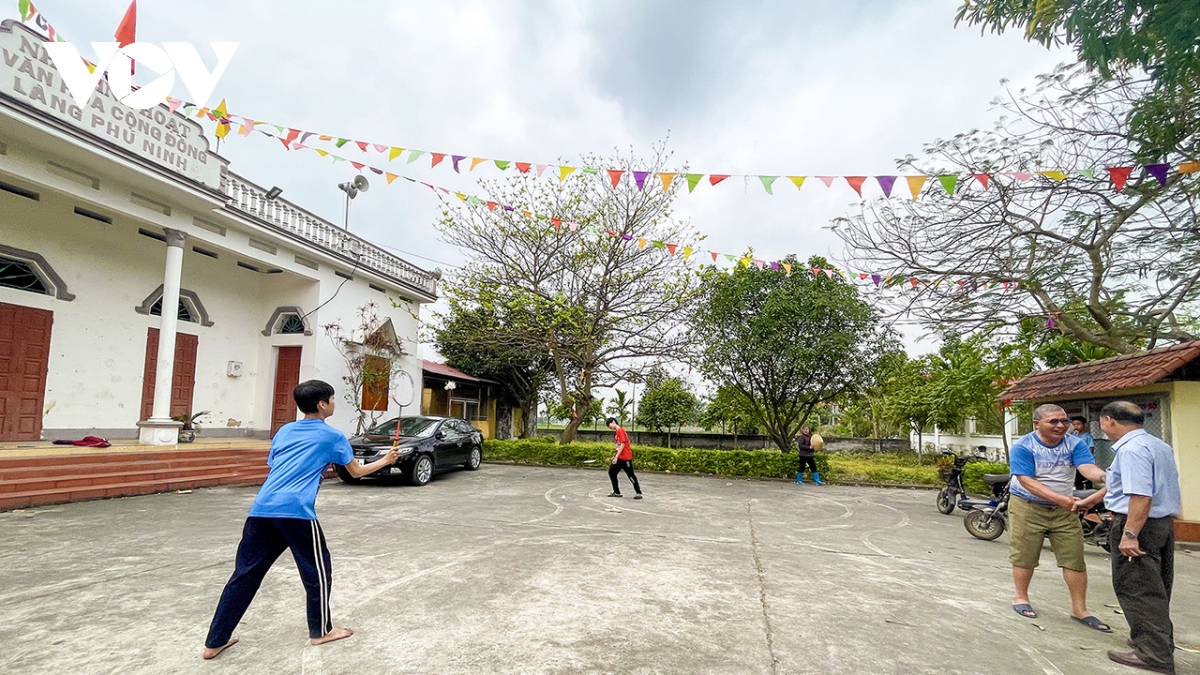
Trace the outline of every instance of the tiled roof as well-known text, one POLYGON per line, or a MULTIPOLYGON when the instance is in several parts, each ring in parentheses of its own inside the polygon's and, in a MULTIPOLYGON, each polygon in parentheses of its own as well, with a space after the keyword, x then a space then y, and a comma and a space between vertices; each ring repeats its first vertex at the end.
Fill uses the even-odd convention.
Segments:
POLYGON ((1098 393, 1145 386, 1161 380, 1176 370, 1200 356, 1200 341, 1192 341, 1132 354, 1123 355, 1106 359, 1050 369, 1031 374, 1013 384, 996 398, 1003 401, 1024 401, 1078 394, 1098 393))
POLYGON ((497 384, 496 382, 486 379, 474 377, 447 365, 423 359, 422 363, 423 371, 435 376, 459 380, 488 384, 497 384))

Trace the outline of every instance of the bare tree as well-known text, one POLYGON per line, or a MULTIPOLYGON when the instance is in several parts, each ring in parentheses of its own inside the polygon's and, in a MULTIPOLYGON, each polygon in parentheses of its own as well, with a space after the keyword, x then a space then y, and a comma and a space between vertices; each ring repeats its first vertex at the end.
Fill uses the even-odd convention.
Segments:
POLYGON ((516 347, 542 349, 552 358, 558 397, 574 413, 559 440, 570 443, 591 408, 594 389, 622 382, 631 360, 677 356, 679 349, 679 322, 696 283, 686 269, 684 245, 698 238, 671 214, 678 181, 665 190, 656 173, 666 172, 670 154, 659 145, 650 157, 583 158, 588 166, 623 166, 628 170, 613 183, 610 176, 592 176, 580 171, 562 180, 524 172, 500 181, 480 181, 491 202, 447 206, 439 225, 444 239, 471 252, 471 261, 443 285, 448 299, 466 309, 482 307, 484 316, 505 317, 504 329, 482 334, 481 339, 510 341, 516 347), (669 251, 664 242, 681 246, 669 251))
POLYGON ((342 378, 346 386, 345 399, 356 411, 356 435, 375 426, 381 413, 386 411, 390 384, 402 369, 402 357, 407 354, 392 331, 386 330, 377 305, 371 301, 356 310, 355 325, 346 328, 339 322, 332 322, 322 326, 345 362, 347 371, 342 378))
POLYGON ((1126 353, 1168 342, 1194 339, 1198 332, 1193 312, 1200 287, 1200 240, 1197 236, 1197 184, 1185 174, 1171 171, 1163 184, 1139 167, 1129 176, 1123 191, 1117 193, 1105 167, 1134 166, 1137 141, 1128 137, 1127 110, 1146 88, 1146 82, 1126 79, 1099 81, 1086 76, 1078 67, 1060 67, 1030 92, 1011 93, 996 104, 1007 113, 992 132, 973 131, 928 145, 924 161, 908 157, 899 167, 924 174, 965 176, 950 195, 934 180, 919 201, 881 200, 864 205, 860 215, 835 221, 834 230, 843 240, 855 265, 892 278, 892 289, 883 292, 894 314, 907 316, 931 326, 960 334, 1015 326, 1030 319, 1079 341, 1126 353), (966 174, 990 174, 986 190, 979 179, 965 179, 966 174), (996 176, 1008 172, 1028 174, 1023 177, 996 176))

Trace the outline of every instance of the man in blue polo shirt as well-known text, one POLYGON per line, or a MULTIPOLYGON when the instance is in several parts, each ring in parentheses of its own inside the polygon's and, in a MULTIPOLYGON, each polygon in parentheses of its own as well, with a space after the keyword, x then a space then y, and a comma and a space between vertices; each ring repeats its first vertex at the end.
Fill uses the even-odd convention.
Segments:
POLYGON ((335 412, 334 388, 324 381, 308 380, 294 388, 293 397, 304 419, 284 425, 273 438, 268 460, 269 473, 250 510, 237 552, 234 572, 224 588, 212 621, 202 656, 205 660, 213 659, 239 640, 231 634, 248 608, 267 572, 285 550, 291 550, 307 595, 307 613, 311 644, 317 645, 349 637, 354 633, 349 628, 333 627, 329 605, 331 578, 331 561, 324 535, 315 513, 315 502, 325 469, 331 463, 342 465, 354 478, 367 475, 395 462, 400 455, 394 447, 385 457, 366 465, 358 465, 346 436, 324 421, 335 412))
POLYGON ((1081 525, 1073 510, 1077 501, 1072 493, 1076 469, 1091 480, 1102 483, 1105 473, 1095 465, 1090 451, 1074 436, 1068 435, 1070 421, 1062 407, 1047 403, 1035 409, 1033 416, 1035 430, 1015 442, 1010 450, 1011 494, 1009 505, 1010 539, 1010 562, 1012 566, 1015 592, 1012 603, 1015 611, 1029 619, 1039 616, 1030 603, 1028 593, 1034 570, 1038 566, 1043 543, 1047 537, 1069 590, 1072 619, 1100 632, 1111 632, 1111 628, 1089 613, 1086 606, 1087 577, 1084 556, 1084 543, 1081 525))
MULTIPOLYGON (((1113 587, 1130 628, 1130 642, 1135 650, 1129 652, 1109 651, 1107 656, 1116 663, 1160 673, 1174 673, 1173 625, 1169 613, 1173 579, 1174 545, 1174 516, 1182 511, 1180 484, 1173 450, 1169 445, 1144 431, 1144 413, 1137 405, 1127 401, 1116 401, 1105 406, 1100 413, 1100 428, 1113 443, 1114 458, 1107 472, 1107 492, 1103 500, 1115 518, 1110 536, 1113 587)), ((1098 495, 1079 503, 1081 509, 1099 501, 1098 495)))

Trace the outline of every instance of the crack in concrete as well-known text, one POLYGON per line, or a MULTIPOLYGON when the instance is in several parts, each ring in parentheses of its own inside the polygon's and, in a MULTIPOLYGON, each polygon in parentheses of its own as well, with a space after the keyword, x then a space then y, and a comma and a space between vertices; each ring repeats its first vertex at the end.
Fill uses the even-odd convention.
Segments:
POLYGON ((751 549, 756 571, 760 595, 760 600, 765 632, 765 637, 769 655, 771 659, 771 672, 776 675, 779 668, 779 661, 774 650, 773 630, 769 614, 769 605, 766 595, 763 566, 759 552, 758 538, 751 511, 751 504, 753 500, 748 498, 746 504, 747 519, 750 532, 751 549))

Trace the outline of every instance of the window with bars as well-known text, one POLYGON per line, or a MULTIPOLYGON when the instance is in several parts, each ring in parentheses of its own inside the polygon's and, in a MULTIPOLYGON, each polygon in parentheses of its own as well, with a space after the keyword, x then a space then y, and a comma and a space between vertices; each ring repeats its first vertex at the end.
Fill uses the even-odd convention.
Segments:
MULTIPOLYGON (((198 319, 194 316, 182 299, 178 302, 178 312, 177 316, 178 320, 188 322, 199 323, 198 319)), ((150 309, 150 315, 162 316, 162 297, 154 302, 150 309)))
POLYGON ((286 314, 281 317, 278 332, 282 334, 305 334, 305 327, 303 321, 297 314, 286 314))
POLYGON ((52 294, 29 263, 12 259, 0 257, 0 286, 44 294, 52 294))

